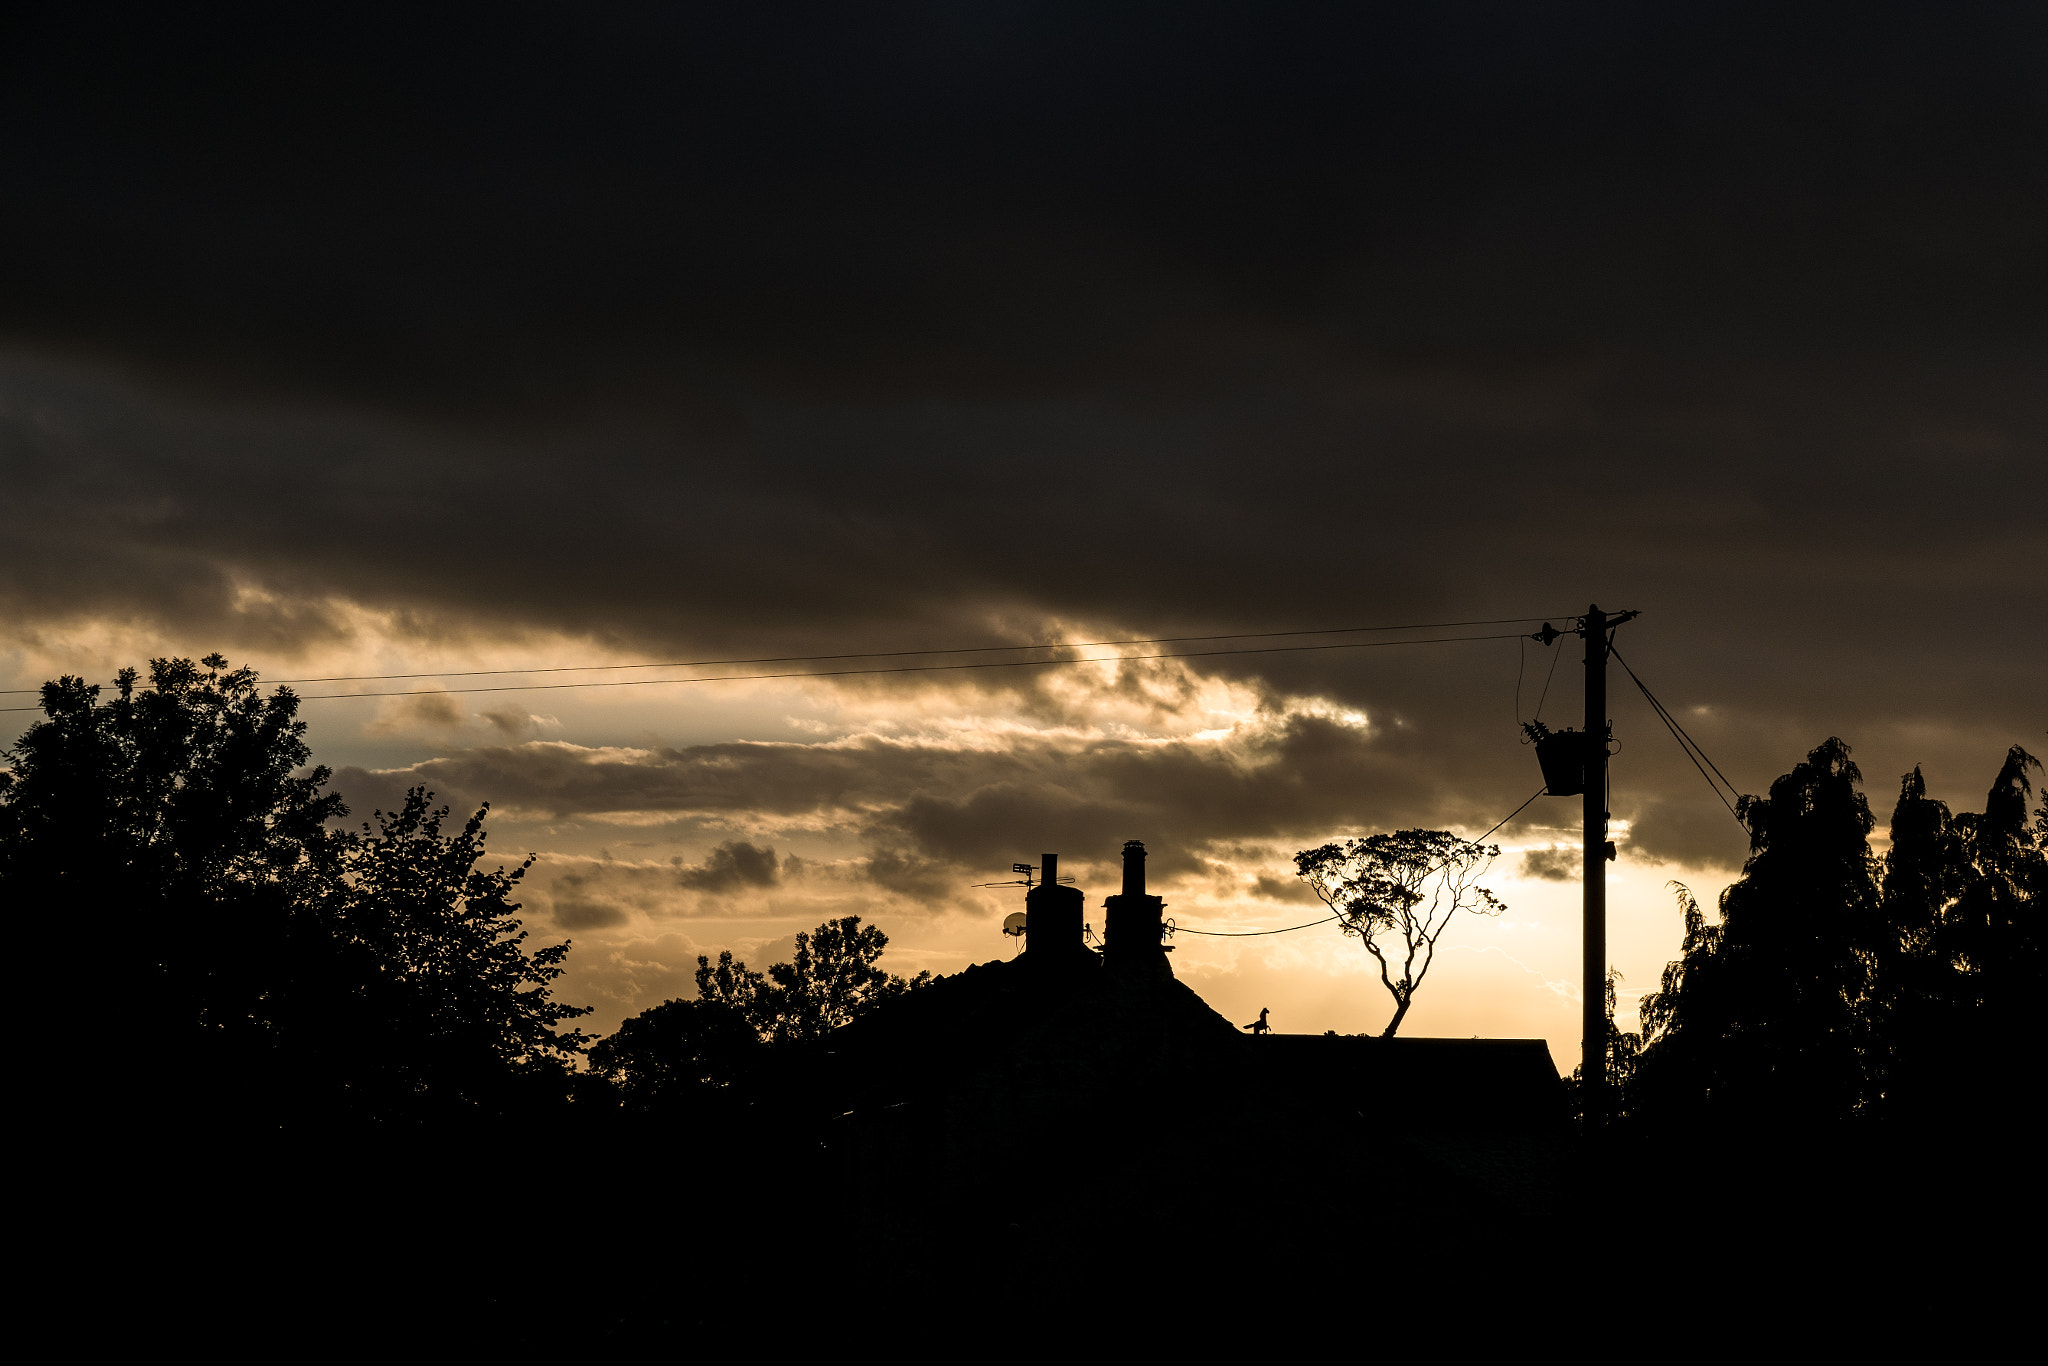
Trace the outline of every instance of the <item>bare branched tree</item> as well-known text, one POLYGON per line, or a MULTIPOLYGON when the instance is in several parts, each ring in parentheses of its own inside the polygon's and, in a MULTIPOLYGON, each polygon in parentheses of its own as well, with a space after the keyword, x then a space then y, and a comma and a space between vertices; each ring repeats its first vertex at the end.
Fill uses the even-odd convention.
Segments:
POLYGON ((1345 933, 1358 936, 1379 965, 1381 981, 1395 1000, 1395 1010, 1381 1037, 1394 1036, 1432 965, 1437 940, 1458 909, 1496 916, 1507 907, 1476 881, 1499 853, 1498 846, 1475 843, 1443 831, 1412 829, 1325 845, 1296 854, 1297 873, 1337 916, 1345 933))

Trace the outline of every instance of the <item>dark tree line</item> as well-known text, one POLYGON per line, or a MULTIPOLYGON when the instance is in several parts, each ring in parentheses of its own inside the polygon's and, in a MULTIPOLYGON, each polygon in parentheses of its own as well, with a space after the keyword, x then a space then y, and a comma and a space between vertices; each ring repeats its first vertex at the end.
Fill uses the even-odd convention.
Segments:
POLYGON ((287 688, 264 695, 255 674, 219 658, 153 661, 148 680, 124 670, 109 696, 71 676, 43 687, 43 717, 17 740, 0 775, 0 899, 40 942, 53 977, 47 1013, 63 1021, 67 1086, 108 1111, 157 1117, 171 1127, 301 1137, 376 1130, 421 1132, 612 1113, 677 1116, 749 1098, 767 1060, 793 1052, 914 985, 877 967, 887 936, 849 916, 798 936, 794 961, 755 972, 726 953, 697 967, 698 1000, 665 1002, 596 1044, 572 1023, 588 1012, 553 995, 570 944, 531 945, 515 898, 531 862, 487 868, 484 806, 455 827, 423 788, 355 830, 337 824, 349 813, 324 766, 310 768, 297 699, 287 688))
POLYGON ((1713 922, 1684 887, 1677 888, 1685 926, 1684 951, 1642 1003, 1640 1036, 1610 1031, 1609 1048, 1628 1120, 1690 1129, 1876 1118, 1923 1124, 2018 1117, 2034 1070, 2030 1013, 2043 997, 2043 914, 2048 911, 2048 800, 2029 811, 2035 758, 2016 745, 2006 755, 1980 813, 1955 813, 1928 795, 1919 769, 1905 775, 1892 815, 1890 849, 1878 859, 1868 845, 1875 823, 1846 744, 1831 738, 1773 784, 1767 797, 1746 797, 1737 809, 1751 833, 1751 849, 1740 878, 1725 891, 1713 922))
POLYGON ((42 940, 60 999, 50 1002, 82 1067, 67 1074, 109 1102, 177 1122, 177 1116, 277 1133, 359 1124, 400 1127, 521 1112, 565 1101, 586 1036, 566 1024, 587 1011, 553 999, 567 943, 531 948, 513 900, 526 867, 483 869, 485 809, 451 831, 423 789, 353 831, 332 824, 348 812, 325 767, 310 768, 297 699, 285 688, 264 696, 253 673, 217 657, 153 661, 147 688, 132 669, 121 673, 110 697, 70 676, 43 687, 44 718, 16 741, 0 799, 0 899, 42 940))

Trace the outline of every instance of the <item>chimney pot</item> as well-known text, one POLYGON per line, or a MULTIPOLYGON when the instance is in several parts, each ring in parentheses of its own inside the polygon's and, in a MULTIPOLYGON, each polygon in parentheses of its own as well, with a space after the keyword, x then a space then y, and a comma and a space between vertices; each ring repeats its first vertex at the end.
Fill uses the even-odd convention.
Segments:
POLYGON ((1145 846, 1141 841, 1131 840, 1123 844, 1123 876, 1122 893, 1125 897, 1146 895, 1145 846))

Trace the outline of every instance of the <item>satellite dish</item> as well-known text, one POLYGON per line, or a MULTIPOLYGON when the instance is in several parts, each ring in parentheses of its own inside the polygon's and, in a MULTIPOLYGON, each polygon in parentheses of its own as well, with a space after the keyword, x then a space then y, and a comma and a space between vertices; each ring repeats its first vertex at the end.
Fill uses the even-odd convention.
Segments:
POLYGON ((1027 913, 1019 911, 1013 912, 1006 916, 1003 924, 1002 931, 1006 936, 1019 937, 1025 935, 1027 928, 1027 913))

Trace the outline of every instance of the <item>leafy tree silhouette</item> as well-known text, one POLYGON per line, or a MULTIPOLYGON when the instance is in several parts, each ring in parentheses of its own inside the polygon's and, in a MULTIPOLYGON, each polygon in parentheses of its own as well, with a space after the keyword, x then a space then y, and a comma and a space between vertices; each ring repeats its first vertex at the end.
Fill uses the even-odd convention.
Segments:
POLYGON ((738 1011, 766 1042, 783 1044, 810 1041, 846 1024, 889 999, 930 983, 933 975, 925 971, 908 980, 887 973, 876 965, 889 940, 877 926, 862 926, 858 915, 826 922, 796 938, 794 962, 774 964, 762 975, 722 951, 715 967, 706 956, 699 956, 695 979, 701 997, 738 1011))
POLYGON ((1878 1029, 1888 1044, 1881 1055, 1879 1086, 1890 1101, 1951 1091, 1945 1080, 1953 1075, 1953 1063, 1944 1058, 1958 1031, 1959 981, 1946 943, 1951 912, 1971 882, 1969 840, 1946 804, 1927 795, 1923 772, 1917 767, 1903 777, 1891 824, 1891 842, 1881 886, 1883 910, 1889 932, 1879 949, 1874 1007, 1878 1029))
POLYGON ((2035 832, 2029 828, 2027 802, 2031 787, 2027 770, 2041 768, 2040 762, 2019 746, 2011 747, 1987 795, 1984 813, 1957 815, 1954 826, 1966 849, 1966 885, 1944 916, 1936 944, 1962 974, 1964 994, 1977 1006, 2015 1001, 2031 994, 2042 982, 2042 930, 2040 919, 2044 856, 2035 832))
POLYGON ((1432 965, 1437 940, 1459 908, 1494 916, 1507 909, 1492 893, 1474 881, 1499 853, 1498 846, 1478 844, 1442 831, 1412 829, 1325 845, 1295 854, 1297 873, 1338 917, 1345 934, 1358 936, 1379 966, 1382 984, 1394 998, 1396 1008, 1381 1037, 1394 1037, 1432 965), (1399 948, 1383 947, 1381 937, 1399 940, 1399 948))
POLYGON ((432 808, 430 792, 414 787, 398 812, 377 812, 378 826, 334 835, 341 877, 324 882, 311 906, 351 961, 378 1040, 373 1055, 391 1098, 436 1110, 515 1107, 532 1083, 559 1088, 568 1066, 589 1041, 581 1031, 561 1027, 590 1010, 555 1001, 551 985, 562 973, 569 941, 530 951, 512 896, 532 861, 531 856, 515 869, 483 870, 485 804, 453 835, 441 831, 449 808, 432 808))
POLYGON ((1922 1122, 1997 1105, 2023 1064, 2016 1047, 2029 1033, 2024 1015, 2044 990, 2041 913, 2048 902, 2048 863, 2042 847, 2048 800, 2030 828, 2027 801, 2038 760, 2016 745, 2009 750, 1986 798, 1985 812, 1951 815, 1946 805, 1927 796, 1919 768, 1903 777, 1884 877, 1884 911, 1892 936, 1881 959, 1880 1028, 1886 1038, 1880 1096, 1890 1112, 1922 1122))
POLYGON ((1684 951, 1642 1006, 1645 1046, 1628 1097, 1629 1113, 1654 1119, 1777 1121, 1891 1114, 1934 1120, 2009 1104, 2028 1012, 2042 991, 2042 912, 2048 879, 2041 841, 2048 814, 2028 816, 2033 757, 2017 745, 2008 752, 1981 814, 1955 813, 1929 795, 1919 768, 1904 776, 1892 817, 1890 849, 1881 866, 1867 852, 1871 820, 1847 746, 1832 738, 1772 787, 1769 799, 1744 798, 1740 808, 1752 831, 1752 852, 1740 880, 1723 893, 1720 924, 1709 924, 1686 888, 1676 885, 1685 922, 1684 951))
POLYGON ((889 940, 884 932, 849 915, 797 936, 794 962, 778 963, 759 973, 723 950, 715 963, 700 955, 695 975, 699 999, 667 1001, 632 1018, 590 1050, 591 1070, 615 1085, 627 1109, 644 1113, 687 1114, 743 1090, 769 1056, 821 1038, 891 999, 929 984, 933 975, 925 971, 908 980, 888 973, 876 965, 889 940))
POLYGON ((1848 746, 1832 737, 1773 785, 1767 798, 1743 797, 1737 808, 1751 832, 1751 852, 1740 878, 1721 897, 1722 924, 1709 927, 1689 893, 1678 888, 1687 926, 1683 958, 1666 970, 1662 988, 1643 1000, 1644 1046, 1628 1102, 1630 1111, 1658 1117, 1812 1119, 1841 1117, 1855 1111, 1865 1094, 1866 1068, 1872 1045, 1865 1006, 1872 984, 1870 963, 1882 931, 1875 863, 1866 844, 1873 823, 1848 746))
POLYGON ((267 1133, 347 1115, 380 1123, 509 1102, 536 1082, 560 1090, 583 1037, 555 1027, 582 1012, 550 997, 566 944, 528 954, 509 897, 520 873, 480 873, 483 812, 449 837, 419 791, 376 832, 342 833, 327 824, 347 811, 324 766, 310 769, 297 698, 285 688, 264 696, 255 674, 213 654, 200 661, 153 660, 146 690, 133 669, 120 673, 112 700, 74 676, 44 686, 44 720, 29 727, 9 753, 13 780, 0 789, 0 896, 46 925, 91 926, 103 989, 97 1008, 73 1028, 78 1045, 101 1060, 92 1083, 109 1103, 172 1110, 207 1123, 244 1121, 267 1133))
MULTIPOLYGON (((1615 1117, 1625 1116, 1625 1104, 1642 1046, 1642 1034, 1620 1030, 1616 1024, 1617 986, 1624 979, 1618 970, 1610 967, 1603 985, 1607 1073, 1615 1095, 1623 1101, 1624 1107, 1615 1117)), ((1574 1116, 1583 1117, 1584 1067, 1582 1063, 1574 1067, 1565 1084, 1569 1105, 1574 1116)), ((1684 897, 1690 897, 1680 885, 1674 883, 1684 897)), ((1692 905, 1692 914, 1697 917, 1698 909, 1696 903, 1692 905)))
POLYGON ((763 1044, 743 1012, 718 999, 670 1000, 623 1022, 618 1030, 589 1049, 590 1069, 617 1088, 627 1109, 645 1113, 687 1111, 730 1091, 751 1076, 763 1044))
POLYGON ((0 896, 47 936, 64 927, 91 926, 103 986, 94 1010, 76 1023, 104 1064, 103 1090, 161 1104, 149 1091, 238 1087, 245 1069, 272 1051, 278 1026, 312 992, 319 933, 292 912, 305 886, 334 871, 323 823, 347 811, 338 795, 324 792, 328 769, 299 773, 309 754, 289 691, 263 697, 252 674, 213 654, 202 661, 155 660, 146 690, 132 668, 119 673, 112 700, 101 702, 101 689, 69 675, 42 688, 44 719, 30 727, 9 751, 13 780, 0 795, 0 896), (281 982, 267 967, 284 959, 300 967, 281 982))

